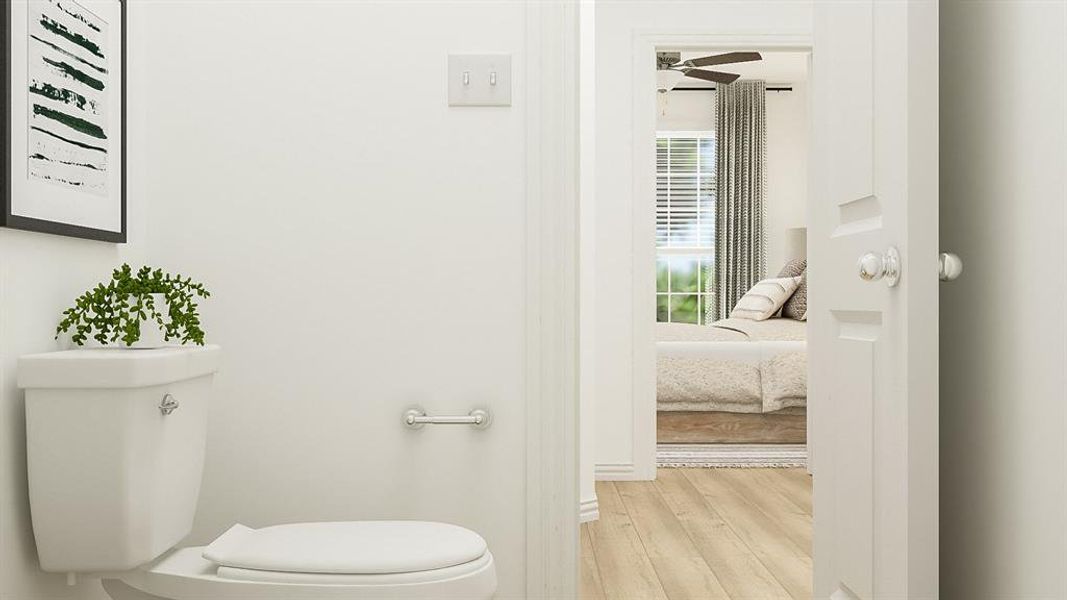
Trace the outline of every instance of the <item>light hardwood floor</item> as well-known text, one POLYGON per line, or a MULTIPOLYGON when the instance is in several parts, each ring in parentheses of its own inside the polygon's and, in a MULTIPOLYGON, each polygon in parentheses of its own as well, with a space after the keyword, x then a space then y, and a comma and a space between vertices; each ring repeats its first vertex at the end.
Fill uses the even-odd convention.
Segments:
POLYGON ((655 482, 597 482, 600 520, 581 526, 581 596, 582 600, 781 599, 806 599, 811 597, 811 480, 804 469, 660 469, 655 482))
POLYGON ((657 442, 662 443, 786 444, 803 444, 806 440, 806 416, 803 410, 795 412, 760 413, 735 413, 715 411, 657 411, 657 442))

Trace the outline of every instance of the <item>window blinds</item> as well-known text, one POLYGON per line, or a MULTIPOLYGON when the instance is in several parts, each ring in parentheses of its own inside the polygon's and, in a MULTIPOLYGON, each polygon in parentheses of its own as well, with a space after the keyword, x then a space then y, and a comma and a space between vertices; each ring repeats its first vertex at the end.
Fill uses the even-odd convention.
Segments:
POLYGON ((714 205, 715 183, 714 134, 710 132, 661 132, 657 137, 656 160, 656 244, 658 249, 704 249, 711 253, 714 247, 714 205))

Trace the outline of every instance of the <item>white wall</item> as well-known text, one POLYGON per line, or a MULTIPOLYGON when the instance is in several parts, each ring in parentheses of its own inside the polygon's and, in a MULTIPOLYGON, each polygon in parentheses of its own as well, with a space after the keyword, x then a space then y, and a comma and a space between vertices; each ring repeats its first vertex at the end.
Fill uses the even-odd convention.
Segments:
MULTIPOLYGON (((786 230, 806 226, 806 210, 808 190, 807 171, 808 137, 808 89, 804 81, 767 82, 773 87, 792 87, 794 91, 769 91, 766 95, 767 141, 766 164, 766 195, 765 199, 768 273, 773 276, 787 261, 786 230)), ((715 129, 714 91, 697 91, 671 92, 657 119, 657 129, 661 131, 706 131, 715 129)))
MULTIPOLYGON (((633 48, 635 32, 721 34, 726 35, 757 34, 811 35, 811 3, 807 0, 768 2, 738 2, 711 0, 702 2, 627 0, 597 4, 597 77, 597 125, 596 168, 597 175, 596 264, 597 315, 596 330, 597 357, 596 370, 597 429, 595 433, 598 477, 611 470, 613 477, 632 477, 635 464, 634 445, 634 406, 632 390, 634 343, 632 235, 634 200, 632 191, 633 153, 632 125, 633 93, 633 48)), ((651 338, 636 343, 652 344, 651 338)))
POLYGON ((145 136, 142 47, 141 4, 135 1, 128 9, 128 38, 127 143, 128 243, 122 245, 0 228, 0 600, 102 600, 107 598, 97 581, 81 580, 74 586, 67 586, 65 575, 40 572, 30 519, 26 470, 24 393, 16 387, 17 356, 61 349, 53 337, 62 310, 73 304, 74 298, 97 283, 110 278, 112 269, 126 261, 135 267, 145 261, 147 250, 146 230, 149 201, 145 193, 145 136))
POLYGON ((706 91, 677 91, 669 92, 666 96, 656 95, 659 106, 657 117, 657 131, 709 131, 715 129, 715 93, 712 89, 706 91))
POLYGON ((526 136, 527 122, 525 61, 526 9, 522 2, 156 2, 147 27, 150 37, 151 196, 157 206, 151 216, 152 256, 160 265, 198 275, 214 292, 205 309, 206 330, 225 352, 209 434, 206 472, 192 542, 208 541, 237 521, 253 527, 289 521, 412 518, 457 522, 484 534, 498 562, 501 598, 524 593, 525 505, 526 136), (512 53, 514 106, 507 108, 449 108, 445 96, 447 53, 512 53), (416 402, 432 413, 461 414, 480 404, 492 407, 495 422, 489 430, 432 427, 416 432, 401 427, 401 412, 416 402))
POLYGON ((767 266, 768 276, 776 275, 787 260, 793 258, 787 250, 787 230, 806 226, 806 210, 808 198, 808 130, 809 126, 808 103, 808 86, 803 82, 785 82, 793 86, 793 92, 768 92, 766 98, 767 123, 766 182, 766 206, 767 266))
POLYGON ((1067 465, 1065 461, 1067 342, 1064 230, 1067 199, 1067 8, 1064 4, 1030 1, 999 3, 948 0, 941 3, 940 96, 941 248, 961 255, 965 269, 959 280, 941 285, 941 416, 941 585, 944 598, 1062 598, 1067 596, 1067 510, 1067 465))

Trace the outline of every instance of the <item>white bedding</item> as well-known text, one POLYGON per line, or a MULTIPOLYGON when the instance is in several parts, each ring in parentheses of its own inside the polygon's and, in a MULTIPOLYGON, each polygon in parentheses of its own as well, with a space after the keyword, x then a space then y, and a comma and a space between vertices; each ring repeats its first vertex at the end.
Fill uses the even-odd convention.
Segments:
POLYGON ((657 324, 657 410, 670 411, 721 411, 751 413, 773 412, 781 409, 806 406, 806 356, 805 323, 789 319, 769 319, 763 322, 744 319, 726 319, 707 326, 680 324, 657 324))

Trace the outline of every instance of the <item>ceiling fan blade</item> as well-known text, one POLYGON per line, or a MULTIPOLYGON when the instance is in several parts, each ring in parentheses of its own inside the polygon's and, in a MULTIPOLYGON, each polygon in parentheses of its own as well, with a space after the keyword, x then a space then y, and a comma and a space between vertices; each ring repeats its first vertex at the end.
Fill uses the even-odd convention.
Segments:
POLYGON ((757 52, 731 52, 718 55, 710 56, 683 61, 681 64, 691 67, 698 67, 745 62, 757 61, 762 60, 761 54, 757 52))
POLYGON ((737 74, 697 69, 685 69, 684 72, 686 76, 723 84, 728 84, 733 82, 741 76, 737 74))

